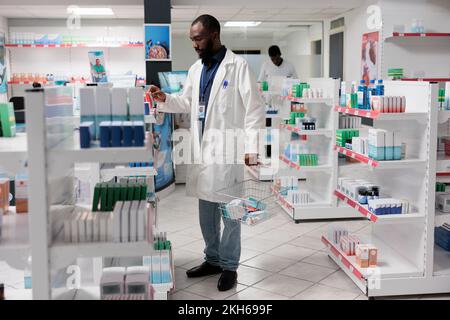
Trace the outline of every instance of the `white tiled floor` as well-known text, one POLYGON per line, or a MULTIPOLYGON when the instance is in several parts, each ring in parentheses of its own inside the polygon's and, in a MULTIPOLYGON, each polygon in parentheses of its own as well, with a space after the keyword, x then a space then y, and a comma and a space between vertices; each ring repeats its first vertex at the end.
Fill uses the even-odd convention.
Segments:
MULTIPOLYGON (((188 279, 185 274, 186 270, 199 264, 203 261, 204 244, 198 222, 197 200, 185 197, 185 186, 177 186, 176 191, 160 202, 159 210, 160 218, 160 231, 168 231, 168 236, 174 245, 176 289, 170 298, 175 300, 188 299, 264 299, 268 300, 285 299, 354 299, 363 300, 367 299, 353 283, 324 252, 320 237, 331 221, 321 222, 303 222, 296 225, 287 215, 281 214, 264 223, 254 227, 242 227, 242 245, 241 264, 238 270, 238 286, 228 292, 220 292, 216 289, 219 275, 194 279, 188 279)), ((7 285, 5 289, 6 297, 10 299, 30 299, 31 290, 23 290, 23 271, 12 269, 0 260, 0 282, 6 281, 7 285)), ((359 220, 344 222, 352 232, 370 232, 369 222, 359 220)), ((412 299, 423 298, 450 299, 450 295, 435 295, 433 296, 411 296, 403 298, 412 299)))

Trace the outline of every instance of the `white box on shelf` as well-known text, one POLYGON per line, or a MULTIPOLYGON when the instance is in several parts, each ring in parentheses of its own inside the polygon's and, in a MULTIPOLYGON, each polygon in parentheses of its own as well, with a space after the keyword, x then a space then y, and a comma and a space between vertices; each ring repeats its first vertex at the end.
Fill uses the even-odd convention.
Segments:
POLYGON ((82 213, 81 213, 77 220, 78 228, 78 241, 81 242, 87 242, 86 233, 86 221, 88 213, 89 212, 84 212, 82 213))
POLYGON ((129 234, 130 214, 131 202, 129 201, 125 201, 123 207, 122 206, 121 223, 121 242, 128 242, 130 241, 129 234))
POLYGON ((121 240, 121 215, 124 202, 120 201, 115 203, 113 214, 113 241, 117 243, 122 241, 121 240))
POLYGON ((139 201, 133 201, 131 202, 130 215, 130 233, 129 238, 130 236, 130 242, 136 242, 137 240, 138 224, 137 226, 138 218, 139 201))
POLYGON ((137 235, 137 241, 143 241, 145 240, 147 219, 146 220, 147 214, 146 205, 147 205, 146 201, 143 200, 139 202, 138 215, 137 228, 138 226, 137 235))
POLYGON ((126 121, 128 120, 127 115, 128 115, 127 104, 127 92, 125 88, 112 88, 112 120, 115 121, 126 121))

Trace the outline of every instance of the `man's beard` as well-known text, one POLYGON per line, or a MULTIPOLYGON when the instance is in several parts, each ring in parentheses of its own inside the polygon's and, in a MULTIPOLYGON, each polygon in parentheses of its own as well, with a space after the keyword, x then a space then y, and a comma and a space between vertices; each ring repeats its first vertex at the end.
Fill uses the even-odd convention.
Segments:
POLYGON ((199 57, 202 61, 203 64, 209 64, 211 60, 214 55, 213 50, 213 41, 211 40, 207 42, 206 48, 199 52, 197 52, 199 57))

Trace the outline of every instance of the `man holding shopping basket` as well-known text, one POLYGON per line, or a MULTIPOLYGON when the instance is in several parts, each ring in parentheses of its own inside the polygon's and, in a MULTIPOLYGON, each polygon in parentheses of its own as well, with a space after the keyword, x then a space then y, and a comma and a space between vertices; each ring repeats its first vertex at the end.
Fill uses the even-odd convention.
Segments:
POLYGON ((154 100, 158 102, 158 111, 172 113, 191 113, 190 143, 191 151, 195 158, 194 163, 188 167, 187 182, 186 186, 187 194, 199 199, 199 217, 202 234, 205 242, 205 262, 187 271, 187 277, 199 277, 222 273, 217 286, 219 291, 227 291, 237 284, 237 269, 239 265, 241 249, 241 226, 239 220, 223 219, 224 229, 221 236, 220 223, 222 215, 220 209, 221 198, 215 191, 237 184, 244 179, 244 158, 246 165, 256 165, 258 154, 258 131, 265 128, 265 107, 257 87, 257 82, 246 61, 221 44, 220 35, 220 25, 216 18, 209 15, 203 15, 195 19, 190 28, 190 38, 200 59, 190 68, 182 96, 164 94, 157 86, 151 86, 149 90, 154 100), (237 141, 244 144, 244 153, 234 155, 234 144, 231 158, 225 135, 231 131, 237 132, 237 141))

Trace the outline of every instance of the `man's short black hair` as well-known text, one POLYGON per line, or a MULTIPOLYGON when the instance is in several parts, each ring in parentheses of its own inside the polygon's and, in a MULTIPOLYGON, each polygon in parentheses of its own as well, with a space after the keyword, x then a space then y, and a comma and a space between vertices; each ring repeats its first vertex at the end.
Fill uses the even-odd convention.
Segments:
POLYGON ((274 57, 278 55, 282 56, 281 55, 281 52, 279 47, 276 45, 272 45, 270 48, 269 46, 268 53, 270 57, 274 57))
POLYGON ((205 14, 198 17, 192 22, 191 26, 195 25, 196 23, 200 22, 203 26, 208 32, 218 32, 220 35, 220 24, 218 20, 214 17, 210 15, 206 14, 205 14))

